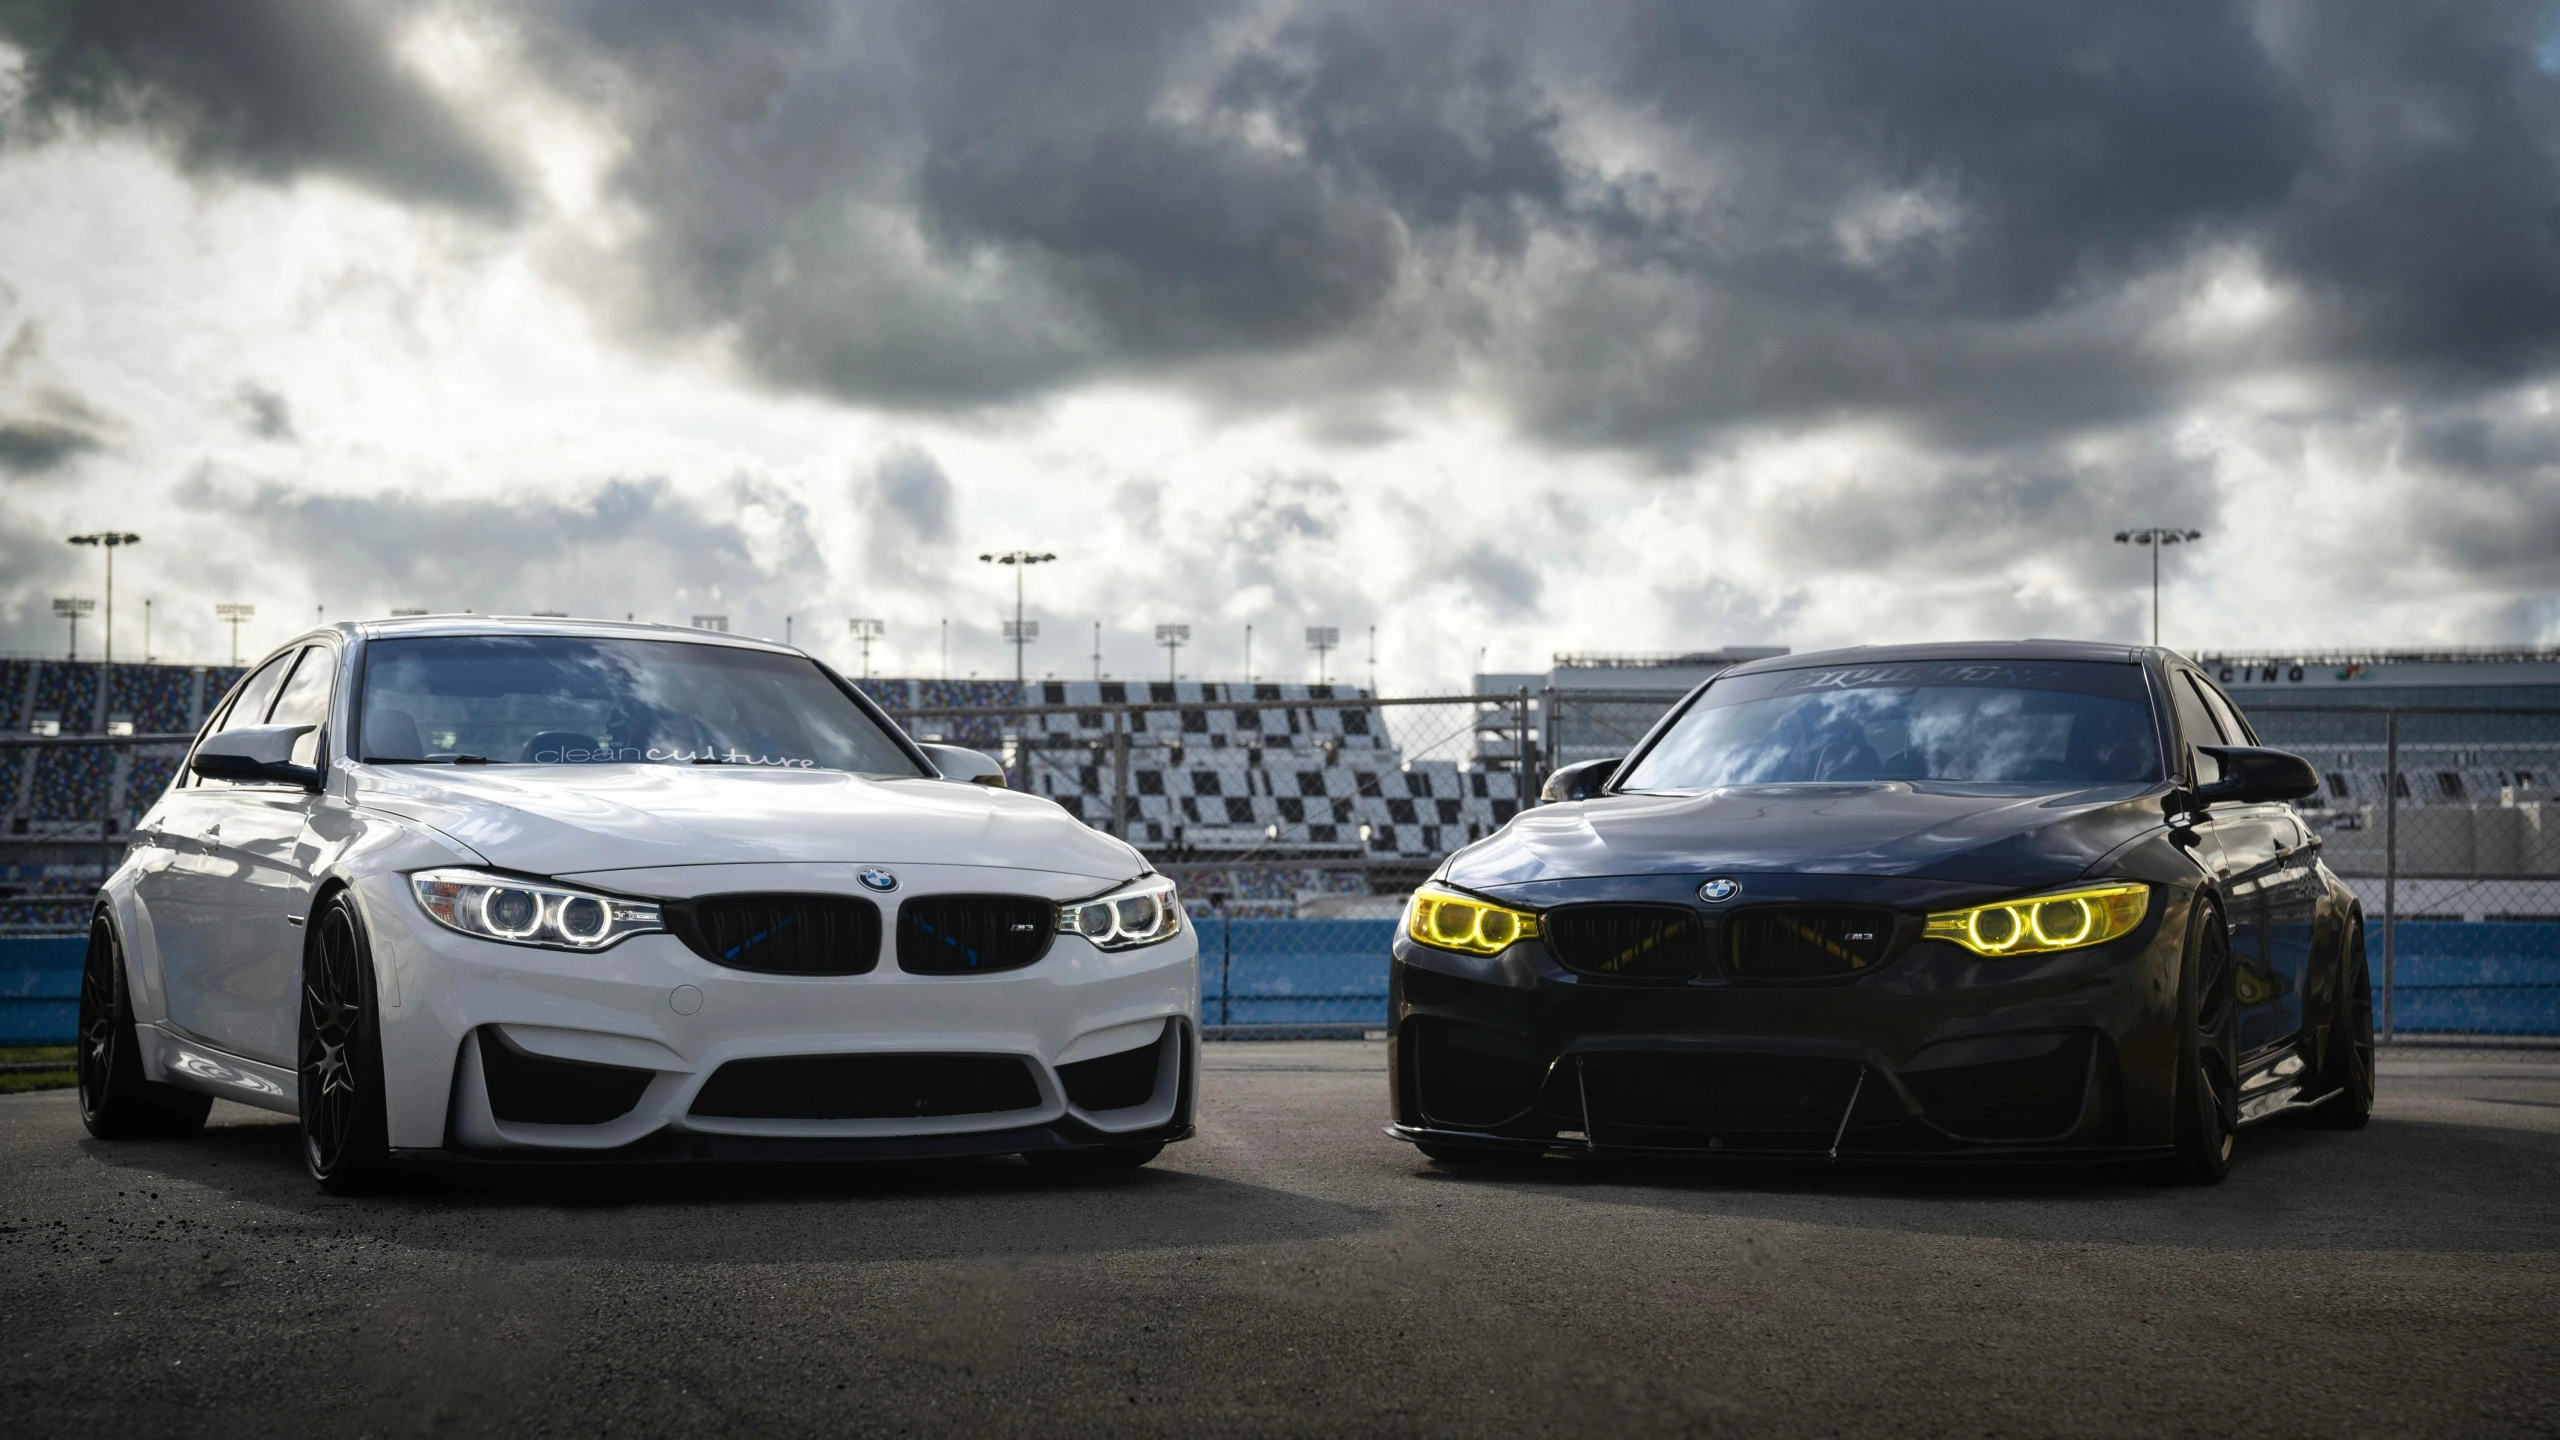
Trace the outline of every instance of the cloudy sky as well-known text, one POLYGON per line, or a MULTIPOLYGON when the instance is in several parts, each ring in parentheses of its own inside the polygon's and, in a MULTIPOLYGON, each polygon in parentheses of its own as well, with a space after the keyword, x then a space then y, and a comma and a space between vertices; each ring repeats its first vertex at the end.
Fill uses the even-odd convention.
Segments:
POLYGON ((2143 638, 2148 560, 2109 538, 2126 525, 2193 525, 2207 540, 2171 555, 2167 640, 2185 647, 2560 641, 2560 21, 2551 3, 1724 0, 1465 5, 518 0, 0 0, 0 650, 58 649, 53 596, 99 593, 96 556, 61 543, 75 529, 141 531, 119 568, 120 654, 137 650, 145 594, 162 655, 219 658, 218 601, 254 602, 253 646, 308 622, 407 607, 730 619, 849 661, 848 616, 887 620, 881 668, 930 674, 948 617, 954 673, 1005 671, 1010 582, 978 553, 1033 545, 1060 558, 1032 575, 1033 670, 1086 674, 1097 620, 1114 673, 1161 667, 1153 625, 1191 623, 1185 672, 1240 673, 1248 624, 1262 674, 1304 674, 1304 626, 1375 627, 1388 689, 1541 665, 1551 652, 2025 635, 2143 638))

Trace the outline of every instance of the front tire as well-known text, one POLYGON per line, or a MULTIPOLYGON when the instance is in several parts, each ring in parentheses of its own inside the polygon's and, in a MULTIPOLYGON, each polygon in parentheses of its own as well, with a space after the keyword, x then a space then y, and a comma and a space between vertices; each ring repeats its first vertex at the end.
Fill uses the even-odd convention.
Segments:
POLYGON ((305 954, 297 1058, 300 1126, 305 1164, 314 1181, 331 1194, 363 1193, 381 1184, 389 1163, 379 1025, 372 960, 353 898, 341 891, 315 913, 305 954))
POLYGON ((2371 987, 2361 917, 2351 922, 2341 954, 2330 1028, 2317 1087, 2320 1093, 2333 1096, 2320 1102, 2305 1118, 2316 1127, 2345 1130, 2361 1129, 2368 1123, 2375 1092, 2375 1055, 2371 987))
POLYGON ((2199 898, 2181 966, 2178 1006, 2179 1043, 2175 1084, 2175 1152, 2162 1168, 2160 1177, 2172 1183, 2204 1185, 2219 1184, 2229 1173, 2237 1133, 2236 1004, 2233 995, 2235 978, 2226 928, 2217 910, 2199 898))
POLYGON ((209 1095, 149 1081, 142 1070, 120 940, 104 910, 94 916, 83 966, 78 1012, 77 1080, 81 1119, 92 1136, 104 1140, 183 1137, 202 1128, 212 1103, 209 1095))

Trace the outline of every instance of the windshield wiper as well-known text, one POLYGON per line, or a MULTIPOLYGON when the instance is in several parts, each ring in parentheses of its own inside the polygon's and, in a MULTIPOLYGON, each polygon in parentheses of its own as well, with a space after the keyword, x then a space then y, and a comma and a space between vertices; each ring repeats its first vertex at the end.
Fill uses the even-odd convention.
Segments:
POLYGON ((464 754, 447 757, 365 757, 362 763, 386 765, 468 764, 483 765, 490 763, 485 756, 464 754))

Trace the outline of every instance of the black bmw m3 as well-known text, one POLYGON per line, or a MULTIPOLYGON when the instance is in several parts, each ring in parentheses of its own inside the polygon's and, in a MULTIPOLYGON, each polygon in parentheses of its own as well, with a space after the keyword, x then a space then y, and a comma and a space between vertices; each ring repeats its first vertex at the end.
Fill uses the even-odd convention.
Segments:
POLYGON ((2288 803, 2317 787, 2306 761, 2259 745, 2245 718, 2200 670, 2168 650, 2058 642, 1865 648, 1760 661, 1725 671, 1678 704, 1627 756, 1558 770, 1540 806, 1452 857, 1412 899, 1393 947, 1392 1133, 1447 1164, 1561 1153, 1928 1160, 2128 1161, 2175 1179, 2218 1181, 2243 1127, 2290 1112, 2339 1129, 2363 1125, 2373 1096, 2372 1020, 2360 910, 2288 803))

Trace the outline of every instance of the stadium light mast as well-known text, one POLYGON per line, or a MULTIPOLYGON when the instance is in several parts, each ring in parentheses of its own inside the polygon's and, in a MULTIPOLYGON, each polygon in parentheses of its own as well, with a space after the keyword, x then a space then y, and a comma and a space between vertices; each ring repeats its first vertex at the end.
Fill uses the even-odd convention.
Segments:
POLYGON ((1058 557, 1053 553, 1015 550, 1000 554, 986 553, 979 556, 981 562, 1014 567, 1017 584, 1015 617, 1005 628, 1005 637, 1016 649, 1016 679, 1018 696, 1025 682, 1025 647, 1030 640, 1037 638, 1037 622, 1026 622, 1024 618, 1024 574, 1031 565, 1054 562, 1058 557))
POLYGON ((1327 658, 1329 651, 1338 646, 1340 639, 1340 628, 1332 626, 1310 626, 1305 629, 1305 639, 1308 647, 1317 654, 1319 663, 1319 674, 1318 685, 1328 683, 1327 658))
POLYGON ((101 548, 105 557, 105 636, 103 648, 103 663, 112 666, 113 636, 113 556, 118 548, 140 543, 142 537, 135 533, 115 531, 100 531, 68 537, 69 544, 101 548))
POLYGON ((2116 532, 2115 543, 2140 545, 2149 548, 2151 557, 2152 619, 2152 643, 2156 648, 2160 643, 2160 553, 2169 545, 2195 542, 2202 538, 2200 531, 2175 527, 2150 527, 2116 532))
POLYGON ((849 622, 850 634, 860 643, 862 659, 862 675, 865 680, 872 678, 871 663, 871 644, 885 635, 885 621, 878 618, 851 618, 849 622))
POLYGON ((1186 623, 1168 623, 1155 626, 1156 643, 1168 648, 1168 682, 1178 682, 1178 652, 1180 647, 1191 640, 1191 627, 1186 623))
POLYGON ((97 604, 96 600, 85 597, 56 597, 51 604, 55 617, 66 619, 69 623, 69 647, 68 660, 77 661, 77 625, 80 617, 95 612, 97 604))
POLYGON ((239 628, 242 622, 253 617, 256 613, 254 604, 225 602, 217 604, 215 608, 219 620, 228 624, 231 630, 232 665, 237 668, 241 663, 239 640, 239 628))

